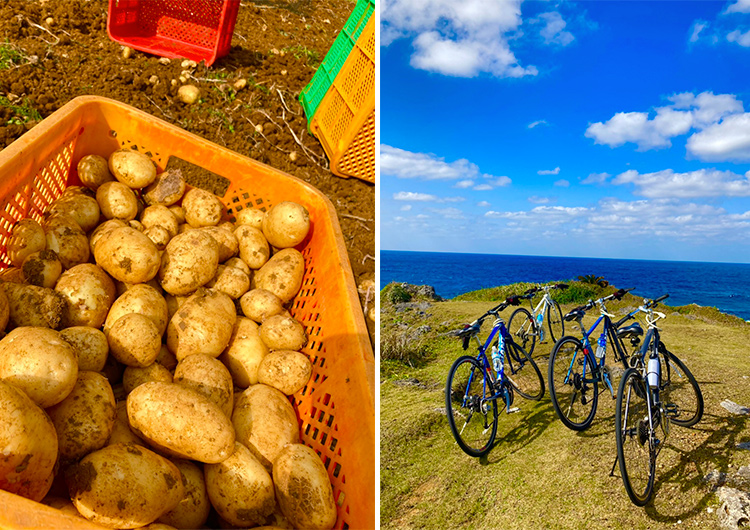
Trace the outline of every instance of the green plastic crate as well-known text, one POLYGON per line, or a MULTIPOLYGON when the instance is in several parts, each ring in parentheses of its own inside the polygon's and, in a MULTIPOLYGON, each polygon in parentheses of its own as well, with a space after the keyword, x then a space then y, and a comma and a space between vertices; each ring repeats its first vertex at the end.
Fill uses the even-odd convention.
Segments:
POLYGON ((301 93, 299 98, 303 107, 309 123, 312 119, 320 103, 323 99, 356 43, 360 35, 374 11, 375 0, 358 0, 358 1, 344 27, 335 40, 317 71, 310 82, 301 93))

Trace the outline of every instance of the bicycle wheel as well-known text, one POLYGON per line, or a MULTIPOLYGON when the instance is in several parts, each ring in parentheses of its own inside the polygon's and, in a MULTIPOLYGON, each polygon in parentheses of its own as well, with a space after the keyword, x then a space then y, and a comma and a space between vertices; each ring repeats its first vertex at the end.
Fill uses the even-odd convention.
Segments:
POLYGON ((618 390, 615 415, 617 454, 621 474, 626 491, 632 502, 639 506, 644 506, 650 499, 654 486, 656 450, 654 433, 649 424, 650 392, 642 375, 636 369, 628 369, 622 377, 618 390))
POLYGON ((489 452, 497 432, 498 409, 496 400, 486 400, 493 394, 491 382, 479 361, 471 356, 462 356, 456 360, 451 368, 447 379, 445 395, 446 403, 446 413, 451 431, 460 448, 470 456, 479 457, 489 452))
POLYGON ((689 428, 699 422, 703 415, 704 405, 702 393, 696 380, 692 374, 682 361, 666 349, 661 342, 659 349, 661 364, 661 399, 667 411, 667 416, 673 424, 689 428))
POLYGON ((505 377, 509 380, 514 389, 524 398, 532 400, 540 400, 544 393, 544 382, 540 371, 536 363, 524 349, 510 340, 506 340, 506 363, 504 369, 505 377))
POLYGON ((582 431, 590 426, 596 413, 598 402, 598 381, 593 377, 594 371, 590 358, 584 354, 583 345, 580 340, 574 337, 564 337, 556 343, 550 356, 548 367, 548 383, 553 406, 562 423, 571 430, 582 431))
POLYGON ((547 306, 547 321, 549 329, 551 342, 554 344, 564 336, 564 322, 562 313, 559 304, 555 301, 553 301, 552 306, 547 306))
POLYGON ((530 356, 533 353, 536 342, 536 337, 537 333, 534 321, 529 311, 524 308, 518 308, 512 313, 507 326, 508 331, 514 341, 526 351, 530 356))

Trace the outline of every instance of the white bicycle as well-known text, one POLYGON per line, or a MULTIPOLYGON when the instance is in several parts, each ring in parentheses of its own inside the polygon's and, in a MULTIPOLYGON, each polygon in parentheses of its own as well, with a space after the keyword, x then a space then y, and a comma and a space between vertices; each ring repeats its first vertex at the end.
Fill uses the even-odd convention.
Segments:
POLYGON ((564 334, 564 319, 559 305, 549 294, 554 289, 567 290, 568 284, 561 284, 551 285, 539 285, 526 291, 520 298, 529 300, 531 312, 524 308, 519 308, 514 311, 508 322, 508 330, 515 342, 532 355, 537 342, 542 343, 550 342, 554 345, 564 334), (535 308, 532 304, 531 300, 539 292, 545 293, 535 308))

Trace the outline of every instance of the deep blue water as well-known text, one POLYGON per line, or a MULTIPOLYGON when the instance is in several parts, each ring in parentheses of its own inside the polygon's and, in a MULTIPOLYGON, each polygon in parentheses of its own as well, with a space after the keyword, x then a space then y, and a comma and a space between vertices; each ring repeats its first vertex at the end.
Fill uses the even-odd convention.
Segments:
POLYGON ((466 292, 519 282, 542 282, 571 280, 581 275, 592 274, 603 277, 612 284, 620 288, 636 287, 634 294, 652 299, 669 292, 668 305, 676 306, 694 303, 703 306, 711 306, 750 321, 750 264, 634 260, 446 253, 394 251, 381 250, 380 255, 380 272, 381 288, 393 281, 433 286, 437 294, 445 298, 451 298, 466 292))

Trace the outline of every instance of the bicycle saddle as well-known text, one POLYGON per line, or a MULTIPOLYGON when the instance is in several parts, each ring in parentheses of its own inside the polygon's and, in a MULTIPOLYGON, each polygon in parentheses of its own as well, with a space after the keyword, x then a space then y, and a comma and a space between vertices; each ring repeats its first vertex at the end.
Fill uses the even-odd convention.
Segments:
POLYGON ((574 309, 564 316, 564 320, 567 321, 571 321, 581 319, 585 314, 585 312, 581 309, 574 309))
POLYGON ((621 338, 627 338, 635 336, 643 336, 643 330, 639 323, 635 322, 629 326, 617 329, 617 336, 621 338))

